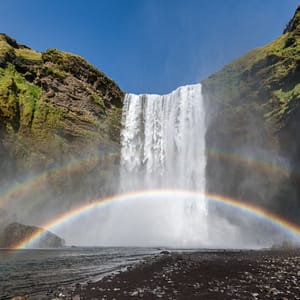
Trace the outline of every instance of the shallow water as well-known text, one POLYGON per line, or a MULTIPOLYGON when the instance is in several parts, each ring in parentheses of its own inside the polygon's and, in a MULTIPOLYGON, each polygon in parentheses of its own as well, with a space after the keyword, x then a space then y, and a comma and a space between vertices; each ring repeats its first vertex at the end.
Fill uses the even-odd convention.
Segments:
POLYGON ((138 262, 142 259, 150 255, 158 252, 160 250, 145 248, 64 248, 61 249, 23 250, 14 251, 4 250, 0 250, 0 300, 11 299, 11 297, 18 295, 27 295, 31 296, 35 299, 39 299, 43 296, 50 290, 56 290, 60 288, 73 286, 77 283, 84 283, 88 281, 95 281, 110 273, 117 271, 127 266, 138 262))

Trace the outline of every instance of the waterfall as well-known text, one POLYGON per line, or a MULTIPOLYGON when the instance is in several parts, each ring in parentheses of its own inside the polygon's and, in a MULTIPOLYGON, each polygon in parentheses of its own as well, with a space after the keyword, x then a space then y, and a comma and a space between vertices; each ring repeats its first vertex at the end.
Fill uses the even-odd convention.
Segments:
POLYGON ((275 230, 272 223, 268 224, 262 218, 253 218, 254 214, 247 211, 232 209, 230 201, 214 201, 212 197, 208 204, 206 197, 202 196, 205 191, 205 170, 206 164, 205 133, 205 113, 200 84, 180 87, 168 95, 141 95, 127 94, 124 101, 122 121, 121 144, 120 179, 119 194, 106 201, 106 205, 100 205, 80 220, 67 227, 68 235, 80 239, 81 244, 93 243, 93 245, 110 246, 131 246, 193 248, 253 248, 273 245, 274 239, 283 240, 279 230, 275 230))
MULTIPOLYGON (((200 84, 182 86, 167 95, 143 94, 145 95, 126 94, 124 103, 122 120, 121 147, 120 189, 124 192, 144 190, 163 189, 174 190, 174 195, 167 199, 161 199, 159 203, 155 202, 156 208, 150 208, 148 203, 142 204, 145 199, 140 199, 136 206, 140 205, 143 217, 142 223, 160 223, 162 227, 148 231, 144 239, 148 239, 148 244, 154 243, 176 246, 203 246, 207 238, 207 230, 206 217, 207 211, 205 198, 187 196, 182 199, 178 198, 175 191, 179 189, 204 193, 205 189, 205 116, 204 107, 200 84)), ((123 219, 124 211, 119 213, 119 218, 123 219)), ((151 227, 152 225, 139 224, 139 226, 151 227)), ((130 223, 131 219, 124 222, 130 223)))
POLYGON ((122 120, 120 173, 119 192, 114 201, 108 201, 109 205, 95 210, 87 215, 86 226, 82 226, 83 221, 72 226, 73 236, 78 236, 79 229, 84 230, 80 237, 101 246, 130 246, 192 248, 256 248, 273 244, 275 239, 283 241, 283 235, 272 226, 259 218, 253 218, 253 214, 247 211, 230 209, 231 204, 227 205, 227 201, 208 201, 204 195, 205 189, 206 150, 205 139, 205 112, 200 83, 181 87, 166 95, 144 95, 126 94, 124 101, 122 120), (86 228, 96 228, 93 230, 86 230, 86 228))
POLYGON ((194 190, 204 193, 205 183, 205 119, 203 101, 200 83, 181 87, 166 95, 144 95, 126 94, 123 111, 123 129, 121 135, 121 188, 125 190, 167 188, 194 190))

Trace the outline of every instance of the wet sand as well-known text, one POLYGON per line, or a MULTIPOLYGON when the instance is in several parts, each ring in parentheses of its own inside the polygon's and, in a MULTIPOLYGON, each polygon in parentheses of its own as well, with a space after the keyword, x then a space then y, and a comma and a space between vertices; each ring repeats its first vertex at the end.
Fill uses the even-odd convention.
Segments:
POLYGON ((161 254, 148 259, 141 263, 123 272, 106 277, 99 281, 82 286, 78 284, 73 289, 71 296, 72 300, 121 299, 200 299, 211 300, 270 299, 281 300, 300 299, 300 249, 285 251, 223 251, 211 252, 169 253, 161 254))

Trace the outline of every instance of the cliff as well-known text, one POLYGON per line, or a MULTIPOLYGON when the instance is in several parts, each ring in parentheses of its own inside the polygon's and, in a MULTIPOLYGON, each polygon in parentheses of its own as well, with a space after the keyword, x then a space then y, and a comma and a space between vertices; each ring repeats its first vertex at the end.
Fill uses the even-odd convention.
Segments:
POLYGON ((115 190, 118 173, 120 146, 119 141, 120 135, 122 106, 124 94, 115 82, 78 55, 50 49, 40 53, 18 43, 12 38, 4 34, 0 34, 0 181, 0 198, 1 206, 23 223, 43 223, 82 202, 108 194, 115 190))
MULTIPOLYGON (((12 223, 7 225, 0 234, 0 248, 11 248, 30 237, 36 232, 40 231, 42 229, 37 227, 24 225, 17 223, 12 223)), ((65 246, 65 241, 61 238, 51 232, 46 231, 38 240, 34 246, 37 248, 59 248, 65 246)))
MULTIPOLYGON (((116 83, 78 55, 50 49, 40 53, 18 43, 12 38, 4 34, 0 34, 0 202, 0 208, 5 211, 4 216, 11 216, 9 223, 15 222, 37 224, 43 224, 55 217, 89 200, 112 193, 116 188, 119 163, 122 104, 124 95, 116 83)), ((8 247, 36 229, 16 224, 8 226, 7 220, 0 223, 0 230, 4 230, 2 237, 2 247, 8 247)), ((56 247, 60 242, 49 236, 43 247, 56 247)))
POLYGON ((299 222, 300 208, 299 168, 300 164, 300 136, 298 131, 300 114, 300 5, 294 16, 288 24, 282 35, 269 44, 251 51, 226 66, 221 70, 203 81, 203 90, 206 97, 206 103, 207 109, 210 113, 207 119, 208 128, 207 133, 208 162, 207 166, 208 190, 240 198, 266 206, 274 211, 285 215, 299 222))
POLYGON ((118 152, 119 144, 121 112, 123 93, 114 82, 79 56, 54 49, 50 49, 42 53, 37 52, 23 45, 18 44, 15 40, 4 34, 0 34, 0 154, 2 158, 0 164, 2 178, 4 173, 7 180, 8 175, 14 178, 29 169, 40 170, 55 164, 63 162, 73 157, 80 157, 88 153, 96 153, 105 149, 112 149, 118 152))

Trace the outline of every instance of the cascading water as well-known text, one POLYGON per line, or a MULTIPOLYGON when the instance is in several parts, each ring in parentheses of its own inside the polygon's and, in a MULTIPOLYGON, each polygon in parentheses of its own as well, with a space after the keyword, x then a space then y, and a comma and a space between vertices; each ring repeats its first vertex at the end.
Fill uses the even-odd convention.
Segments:
MULTIPOLYGON (((200 83, 181 87, 166 95, 144 95, 126 94, 123 110, 123 128, 121 136, 121 160, 120 183, 122 191, 132 191, 152 189, 179 189, 196 191, 203 194, 205 187, 205 119, 203 102, 200 83)), ((203 245, 207 239, 206 216, 206 204, 205 199, 187 197, 180 199, 174 195, 171 199, 163 199, 152 203, 157 207, 151 212, 148 207, 148 217, 152 218, 152 222, 161 222, 162 226, 154 239, 150 237, 150 240, 170 244, 174 246, 198 246, 203 245), (164 239, 158 236, 163 235, 164 239), (155 219, 159 215, 159 220, 155 219)))
POLYGON ((93 237, 88 236, 88 240, 94 240, 96 244, 108 246, 163 246, 183 248, 222 248, 235 247, 239 248, 254 247, 262 241, 266 244, 269 237, 263 234, 259 238, 257 233, 261 228, 261 223, 248 218, 244 214, 240 215, 240 227, 231 222, 230 215, 233 211, 227 211, 225 207, 221 210, 207 203, 205 196, 201 196, 205 191, 205 173, 206 161, 205 136, 206 132, 205 123, 205 112, 200 83, 181 87, 167 95, 143 95, 127 94, 124 101, 121 138, 120 193, 120 201, 112 202, 106 209, 99 211, 93 211, 94 215, 88 214, 89 221, 97 219, 98 225, 93 237))
POLYGON ((168 95, 142 95, 126 94, 123 112, 123 128, 121 138, 121 189, 174 188, 179 188, 204 192, 205 184, 205 117, 200 83, 181 87, 168 95))

